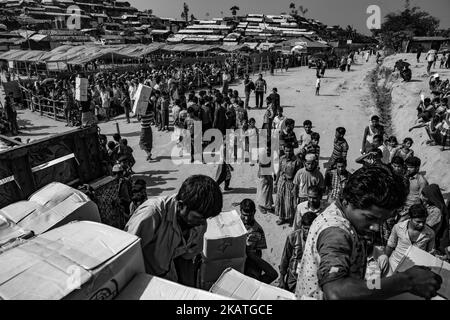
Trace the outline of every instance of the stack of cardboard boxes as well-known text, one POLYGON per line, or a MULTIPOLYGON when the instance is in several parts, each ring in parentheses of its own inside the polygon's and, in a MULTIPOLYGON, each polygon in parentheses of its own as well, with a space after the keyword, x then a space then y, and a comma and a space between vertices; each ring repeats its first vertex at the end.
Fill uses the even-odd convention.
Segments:
POLYGON ((46 300, 72 299, 77 300, 100 299, 112 299, 123 289, 136 274, 144 272, 144 266, 140 241, 138 237, 112 227, 94 222, 81 221, 70 223, 42 234, 20 245, 5 252, 0 255, 0 299, 9 300, 27 300, 31 299, 46 300))
POLYGON ((135 94, 135 99, 133 107, 132 105, 132 110, 135 115, 145 115, 147 111, 148 104, 152 90, 152 88, 144 85, 143 84, 139 84, 135 94))
POLYGON ((220 276, 226 268, 232 268, 243 273, 246 259, 246 249, 247 231, 238 214, 235 210, 229 212, 223 212, 216 217, 208 219, 207 224, 207 230, 204 236, 203 262, 200 268, 199 277, 199 286, 201 289, 208 290, 220 276))
POLYGON ((62 183, 54 182, 44 187, 29 197, 29 201, 20 201, 12 204, 0 210, 0 215, 9 220, 21 228, 32 231, 36 236, 50 230, 66 224, 72 221, 86 221, 101 222, 100 216, 98 210, 97 205, 93 202, 83 193, 62 183))

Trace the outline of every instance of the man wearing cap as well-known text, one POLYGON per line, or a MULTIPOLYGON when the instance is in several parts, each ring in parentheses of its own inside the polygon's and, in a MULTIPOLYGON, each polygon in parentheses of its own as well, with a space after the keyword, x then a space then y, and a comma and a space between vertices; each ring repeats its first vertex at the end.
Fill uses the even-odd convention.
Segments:
POLYGON ((308 188, 316 184, 320 189, 324 190, 324 178, 318 167, 318 161, 316 155, 312 154, 307 154, 305 157, 305 167, 299 170, 296 174, 294 178, 293 182, 296 188, 296 192, 298 193, 298 203, 308 201, 308 188))

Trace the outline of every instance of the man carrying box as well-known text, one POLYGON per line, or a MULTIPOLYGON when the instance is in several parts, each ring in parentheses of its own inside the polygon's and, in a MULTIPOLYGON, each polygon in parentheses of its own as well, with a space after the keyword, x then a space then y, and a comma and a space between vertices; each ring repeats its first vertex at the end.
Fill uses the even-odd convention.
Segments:
POLYGON ((203 248, 203 237, 206 230, 206 219, 219 215, 222 209, 223 200, 220 188, 214 180, 204 175, 194 175, 184 181, 177 195, 161 197, 155 197, 148 200, 139 207, 131 217, 125 228, 128 232, 141 238, 141 242, 146 270, 147 273, 186 285, 194 287, 196 282, 196 269, 194 260, 201 252, 203 248))

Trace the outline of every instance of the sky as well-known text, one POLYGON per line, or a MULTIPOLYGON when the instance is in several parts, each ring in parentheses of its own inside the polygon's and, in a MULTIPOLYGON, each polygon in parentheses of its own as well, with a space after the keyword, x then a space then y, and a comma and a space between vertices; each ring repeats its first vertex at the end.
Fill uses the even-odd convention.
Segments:
MULTIPOLYGON (((127 0, 134 6, 139 9, 152 9, 155 15, 162 17, 180 18, 184 1, 188 4, 190 10, 189 16, 192 12, 197 19, 206 19, 206 13, 210 14, 210 18, 217 17, 221 17, 221 10, 225 16, 231 16, 230 8, 236 4, 240 9, 237 15, 244 15, 248 13, 279 14, 283 12, 289 13, 289 3, 294 2, 297 6, 302 5, 310 10, 306 13, 306 17, 316 19, 329 26, 336 25, 340 25, 344 27, 351 25, 360 32, 366 34, 370 33, 366 25, 369 15, 366 11, 369 5, 379 5, 382 17, 391 12, 399 10, 403 8, 405 1, 400 0, 293 0, 127 0)), ((445 29, 450 28, 450 0, 411 0, 411 6, 418 6, 440 20, 440 27, 445 29)))

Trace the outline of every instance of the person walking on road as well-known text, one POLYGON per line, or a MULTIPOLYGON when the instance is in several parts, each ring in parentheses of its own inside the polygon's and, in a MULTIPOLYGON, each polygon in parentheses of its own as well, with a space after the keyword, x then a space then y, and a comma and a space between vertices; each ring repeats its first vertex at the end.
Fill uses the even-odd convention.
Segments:
POLYGON ((267 84, 265 80, 263 79, 263 75, 261 74, 259 74, 259 76, 255 83, 256 106, 257 109, 261 109, 263 108, 264 98, 264 94, 266 94, 267 90, 267 84))

